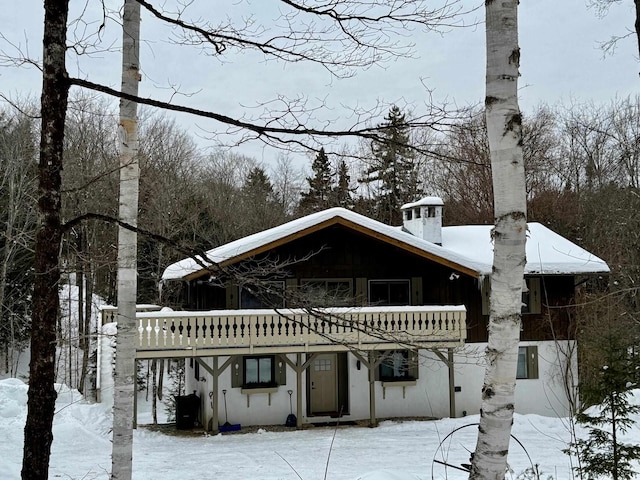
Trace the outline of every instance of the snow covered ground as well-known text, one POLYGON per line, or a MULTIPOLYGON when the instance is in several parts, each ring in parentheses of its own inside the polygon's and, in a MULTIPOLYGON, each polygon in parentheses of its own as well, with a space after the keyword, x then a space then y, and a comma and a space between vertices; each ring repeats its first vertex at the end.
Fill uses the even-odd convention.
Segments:
MULTIPOLYGON (((299 431, 272 432, 264 428, 255 433, 224 435, 173 436, 140 428, 134 434, 134 480, 176 479, 181 480, 199 480, 213 478, 232 480, 256 479, 273 480, 299 479, 365 480, 465 479, 466 473, 449 468, 445 471, 434 459, 457 465, 468 462, 468 451, 474 447, 476 426, 466 426, 478 421, 478 417, 471 416, 459 419, 447 419, 438 421, 382 422, 378 428, 354 427, 320 427, 299 431), (441 444, 449 433, 462 427, 441 444)), ((110 433, 111 417, 101 404, 87 404, 77 392, 60 385, 54 422, 54 438, 50 468, 50 478, 75 479, 109 479, 111 439, 110 433)), ((507 478, 528 478, 521 475, 532 464, 538 464, 543 474, 540 478, 571 479, 571 459, 561 452, 570 438, 566 420, 532 415, 516 415, 513 434, 525 449, 513 441, 509 461, 513 471, 507 478)), ((26 416, 27 386, 19 379, 0 380, 0 480, 20 479, 24 427, 26 416)), ((640 444, 640 428, 635 428, 628 439, 640 444)), ((640 392, 636 391, 634 401, 640 402, 640 392)))
MULTIPOLYGON (((201 480, 213 478, 228 480, 323 480, 390 480, 467 479, 466 473, 450 467, 445 469, 438 461, 456 466, 469 462, 469 452, 475 447, 477 415, 437 421, 382 422, 378 428, 354 427, 318 427, 305 430, 270 431, 266 427, 255 433, 179 436, 155 432, 143 427, 136 430, 134 436, 133 479, 138 480, 201 480)), ((49 478, 73 480, 109 480, 111 467, 111 415, 102 404, 88 404, 77 391, 59 383, 54 424, 54 435, 49 478)), ((562 453, 570 438, 568 420, 531 415, 516 415, 509 461, 513 473, 507 475, 508 479, 530 480, 536 477, 523 475, 526 469, 538 464, 541 473, 540 479, 571 480, 571 458, 562 453)), ((27 407, 27 386, 20 378, 0 379, 0 480, 20 479, 24 429, 27 407)), ((63 382, 69 377, 68 370, 77 368, 78 362, 61 349, 59 378, 63 382)), ((138 423, 151 423, 150 406, 140 394, 138 405, 138 423)), ((627 441, 640 445, 640 416, 636 416, 636 426, 627 436, 627 441)), ((20 356, 19 377, 26 379, 28 352, 20 356)), ((73 303, 78 293, 73 288, 61 292, 61 300, 73 303)), ((159 422, 166 420, 165 408, 158 406, 159 422)), ((640 405, 640 390, 635 390, 633 402, 640 405)), ((72 317, 77 308, 69 308, 72 317)))

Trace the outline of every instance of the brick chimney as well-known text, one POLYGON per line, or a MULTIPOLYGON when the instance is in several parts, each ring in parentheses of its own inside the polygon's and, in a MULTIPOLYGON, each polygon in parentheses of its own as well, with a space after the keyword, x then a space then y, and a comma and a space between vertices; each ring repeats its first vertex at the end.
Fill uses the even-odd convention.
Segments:
POLYGON ((413 235, 438 245, 442 245, 442 209, 444 204, 441 198, 437 197, 425 197, 416 202, 406 204, 401 207, 403 218, 403 225, 404 229, 413 235))

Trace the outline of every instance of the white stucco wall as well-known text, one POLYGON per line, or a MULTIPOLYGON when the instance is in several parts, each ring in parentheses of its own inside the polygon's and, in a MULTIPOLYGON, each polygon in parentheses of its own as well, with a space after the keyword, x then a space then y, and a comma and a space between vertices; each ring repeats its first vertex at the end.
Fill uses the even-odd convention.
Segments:
MULTIPOLYGON (((296 374, 291 368, 287 367, 286 384, 278 387, 277 391, 269 394, 265 393, 253 393, 249 395, 242 393, 241 388, 231 388, 231 365, 220 376, 218 382, 218 407, 219 423, 224 424, 228 420, 230 424, 255 425, 284 424, 290 411, 288 390, 292 390, 292 402, 294 414, 296 407, 296 374), (226 414, 225 409, 223 390, 226 390, 226 414)), ((187 366, 186 371, 186 392, 191 393, 195 390, 201 401, 201 421, 206 425, 212 417, 213 408, 215 408, 215 402, 211 400, 212 384, 211 378, 204 368, 199 368, 200 380, 196 380, 194 374, 194 368, 187 366)), ((228 357, 219 357, 218 363, 221 367, 228 357)), ((306 387, 305 377, 303 374, 303 393, 306 387)), ((211 359, 203 359, 207 364, 211 365, 211 359)), ((295 361, 295 355, 289 355, 290 360, 295 361)))
MULTIPOLYGON (((383 387, 382 382, 375 382, 376 418, 409 417, 449 417, 449 405, 448 368, 431 351, 421 350, 419 376, 415 385, 403 387, 383 387)), ((543 342, 522 342, 521 346, 537 345, 538 349, 538 369, 539 375, 537 379, 518 379, 516 386, 516 412, 537 414, 547 416, 565 416, 569 414, 569 406, 560 367, 566 363, 566 351, 572 352, 571 371, 577 379, 575 341, 558 342, 547 341, 543 342)), ((217 405, 220 424, 228 420, 232 424, 255 425, 284 424, 290 411, 288 389, 293 391, 291 401, 296 414, 296 373, 287 366, 286 384, 279 386, 275 392, 246 394, 239 388, 231 388, 230 366, 219 376, 219 396, 217 405), (226 390, 227 409, 226 416, 222 390, 226 390)), ((469 344, 455 353, 455 385, 461 390, 455 394, 457 417, 479 413, 480 395, 484 372, 484 352, 486 344, 469 344)), ((347 420, 365 420, 369 418, 369 395, 368 372, 363 364, 358 371, 356 357, 348 353, 347 358, 349 394, 349 414, 343 417, 347 420)), ((113 366, 115 325, 109 324, 104 327, 100 342, 100 401, 109 409, 113 404, 113 366)), ((199 379, 195 379, 194 370, 187 359, 186 378, 186 393, 191 393, 195 390, 201 401, 201 420, 206 428, 212 416, 212 380, 204 368, 199 369, 199 379)), ((307 417, 306 372, 302 378, 301 392, 303 409, 302 423, 310 423, 332 420, 328 417, 307 417)), ((218 361, 221 366, 228 357, 220 357, 218 361)), ((290 360, 295 361, 295 355, 289 355, 290 360)), ((205 359, 210 365, 212 359, 205 359)))
MULTIPOLYGON (((538 346, 538 368, 539 374, 537 379, 517 379, 516 384, 516 398, 515 411, 522 414, 529 413, 547 416, 567 416, 570 411, 563 377, 561 373, 567 361, 565 352, 571 352, 570 369, 577 380, 577 360, 574 341, 562 341, 557 343, 552 341, 539 341, 535 342, 521 342, 519 346, 538 346)), ((478 414, 480 407, 480 395, 484 374, 484 365, 483 354, 487 344, 473 344, 465 346, 464 351, 456 354, 456 385, 461 386, 463 391, 456 394, 456 412, 458 416, 465 414, 478 414), (478 360, 476 365, 474 359, 478 360)))
MULTIPOLYGON (((403 387, 384 387, 378 380, 375 385, 377 418, 402 417, 449 417, 449 391, 448 368, 431 351, 423 350, 420 356, 420 373, 415 385, 403 387)), ((290 411, 288 390, 293 390, 292 403, 296 414, 296 373, 287 366, 286 385, 279 387, 276 392, 269 394, 264 393, 247 395, 242 393, 240 388, 231 388, 229 368, 220 376, 218 411, 221 425, 226 421, 222 391, 226 389, 228 421, 233 424, 253 425, 284 424, 290 411)), ((564 354, 560 355, 555 342, 522 342, 522 346, 537 345, 539 379, 518 379, 516 387, 516 413, 532 413, 548 416, 565 416, 569 412, 567 400, 558 362, 565 362, 564 354)), ((456 406, 456 416, 479 414, 481 389, 484 375, 483 357, 486 344, 471 344, 455 353, 455 385, 461 389, 455 394, 456 406)), ((368 373, 363 364, 358 371, 356 357, 350 354, 347 359, 349 375, 349 414, 343 417, 347 420, 365 420, 369 418, 369 394, 368 373)), ((194 379, 194 369, 187 367, 187 393, 196 390, 201 399, 202 421, 206 423, 212 417, 212 408, 209 393, 211 389, 211 380, 204 369, 200 368, 200 380, 194 379)), ((328 417, 306 417, 306 376, 305 372, 301 391, 303 407, 302 423, 310 423, 329 420, 328 417)), ((574 342, 561 342, 563 352, 574 342)), ((574 372, 576 363, 574 351, 572 363, 574 372)), ((220 357, 219 366, 227 359, 220 357)))

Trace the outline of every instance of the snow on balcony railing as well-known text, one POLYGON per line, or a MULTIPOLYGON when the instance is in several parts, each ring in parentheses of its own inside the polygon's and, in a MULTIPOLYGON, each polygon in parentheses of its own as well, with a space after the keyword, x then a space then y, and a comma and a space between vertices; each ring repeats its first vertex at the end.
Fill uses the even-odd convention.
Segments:
MULTIPOLYGON (((137 313, 138 351, 200 349, 261 349, 290 347, 306 351, 312 347, 335 345, 367 349, 384 348, 390 344, 410 346, 431 343, 443 345, 462 344, 466 337, 466 310, 464 306, 408 306, 404 307, 386 307, 338 308, 309 310, 223 310, 203 312, 164 312, 154 311, 137 313)), ((108 314, 112 320, 117 318, 117 312, 103 310, 103 315, 108 314)))
MULTIPOLYGON (((118 309, 114 306, 108 305, 104 305, 100 307, 101 315, 101 325, 117 322, 118 309)), ((155 311, 159 311, 163 308, 161 306, 153 304, 137 304, 136 309, 137 313, 155 311)))

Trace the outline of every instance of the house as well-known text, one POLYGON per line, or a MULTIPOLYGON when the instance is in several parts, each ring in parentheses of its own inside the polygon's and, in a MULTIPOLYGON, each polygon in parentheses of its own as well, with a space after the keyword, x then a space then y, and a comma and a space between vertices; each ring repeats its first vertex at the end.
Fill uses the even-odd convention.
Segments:
MULTIPOLYGON (((326 422, 337 417, 347 420, 367 420, 374 426, 380 417, 456 417, 479 412, 487 331, 492 264, 491 225, 442 227, 442 199, 430 196, 403 207, 403 226, 390 226, 341 208, 327 209, 215 248, 198 257, 188 258, 166 267, 162 288, 173 311, 150 311, 137 313, 139 336, 137 358, 187 358, 186 390, 200 397, 200 422, 214 431, 226 419, 245 425, 282 424, 292 411, 297 416, 297 425, 326 422)), ((575 372, 576 358, 571 305, 577 288, 586 278, 608 274, 608 264, 539 223, 529 223, 521 341, 517 375, 516 412, 552 416, 567 415, 569 405, 565 385, 565 372, 575 372)))

